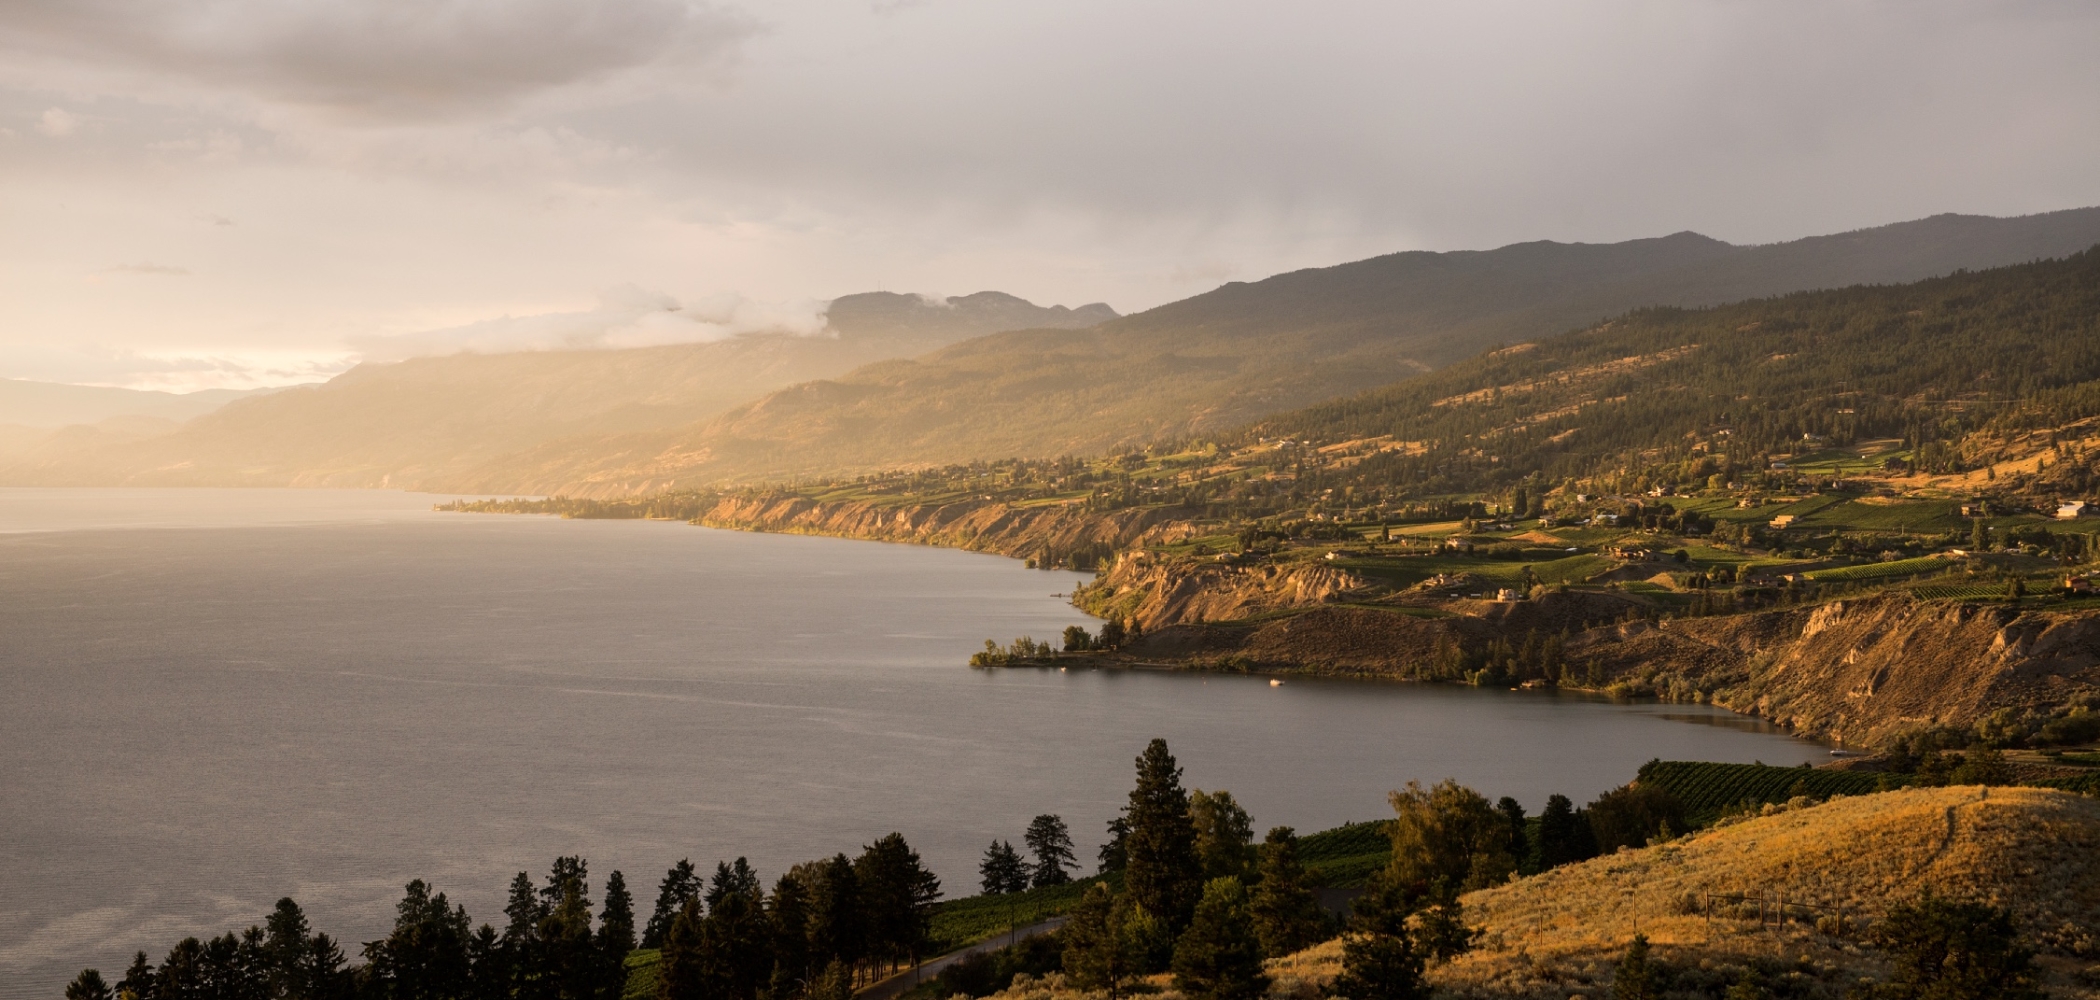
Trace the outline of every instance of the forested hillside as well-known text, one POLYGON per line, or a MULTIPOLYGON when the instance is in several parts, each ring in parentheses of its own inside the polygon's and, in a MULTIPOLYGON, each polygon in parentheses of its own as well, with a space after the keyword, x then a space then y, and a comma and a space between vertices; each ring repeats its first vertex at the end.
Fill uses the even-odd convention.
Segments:
POLYGON ((565 441, 486 465, 452 485, 464 490, 620 495, 717 482, 841 474, 903 465, 1100 452, 1183 436, 1225 433, 1250 421, 1400 380, 1463 359, 1493 345, 1550 337, 1634 308, 1655 305, 1702 306, 1762 295, 1890 281, 2071 254, 2100 241, 2100 210, 2090 209, 2017 219, 1944 216, 1870 230, 1759 247, 1737 247, 1691 233, 1608 245, 1525 243, 1484 252, 1404 253, 1240 283, 1085 330, 1013 332, 959 343, 919 358, 875 363, 839 378, 793 386, 711 420, 671 431, 565 441))

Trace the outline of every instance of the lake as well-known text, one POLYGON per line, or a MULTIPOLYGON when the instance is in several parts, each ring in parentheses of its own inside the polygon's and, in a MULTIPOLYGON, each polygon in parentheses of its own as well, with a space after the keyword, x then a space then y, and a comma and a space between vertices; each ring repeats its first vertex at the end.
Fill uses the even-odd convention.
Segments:
POLYGON ((0 788, 0 861, 14 886, 0 901, 0 998, 50 998, 83 965, 118 973, 140 947, 156 962, 177 939, 249 926, 287 894, 350 950, 383 934, 405 881, 425 877, 483 922, 498 922, 507 879, 569 853, 587 857, 595 886, 622 868, 645 914, 668 865, 748 856, 769 882, 790 863, 859 847, 895 829, 919 849, 953 896, 974 893, 977 856, 993 837, 1017 841, 1031 816, 1054 811, 1070 821, 1087 862, 1129 789, 1135 756, 1152 736, 1168 738, 1193 787, 1230 789, 1262 828, 1285 823, 1307 832, 1384 814, 1387 789, 1450 777, 1536 810, 1553 791, 1582 801, 1624 782, 1650 757, 1798 763, 1824 753, 1756 721, 1697 706, 1615 704, 1538 692, 1137 672, 967 669, 966 657, 987 638, 1047 637, 1086 619, 1058 596, 1082 578, 983 554, 842 540, 715 531, 682 524, 433 513, 436 497, 376 491, 0 490, 0 788))

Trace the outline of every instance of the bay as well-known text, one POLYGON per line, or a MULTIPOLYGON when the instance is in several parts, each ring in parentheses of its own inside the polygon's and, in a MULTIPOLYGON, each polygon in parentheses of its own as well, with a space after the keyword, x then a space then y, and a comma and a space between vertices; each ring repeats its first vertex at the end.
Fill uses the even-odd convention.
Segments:
POLYGON ((1231 789, 1258 822, 1310 831, 1382 814, 1387 789, 1450 777, 1536 810, 1553 791, 1582 800, 1624 782, 1650 757, 1800 763, 1824 752, 1757 721, 1696 706, 1619 704, 1551 694, 1376 683, 1087 670, 970 671, 962 663, 987 638, 1046 637, 1087 619, 1059 597, 1081 578, 982 554, 832 539, 714 531, 675 523, 437 514, 430 496, 372 491, 12 490, 0 494, 0 863, 16 877, 0 904, 0 1000, 52 996, 83 965, 119 971, 138 948, 156 960, 179 938, 247 927, 287 894, 349 946, 382 935, 406 880, 424 877, 481 921, 498 921, 507 879, 569 853, 588 858, 595 888, 620 868, 646 909, 668 865, 748 856, 769 881, 788 865, 902 832, 957 895, 974 892, 976 856, 993 837, 1017 841, 1030 816, 1053 811, 1071 822, 1087 860, 1130 785, 1133 758, 1152 736, 1167 738, 1195 787, 1231 789))

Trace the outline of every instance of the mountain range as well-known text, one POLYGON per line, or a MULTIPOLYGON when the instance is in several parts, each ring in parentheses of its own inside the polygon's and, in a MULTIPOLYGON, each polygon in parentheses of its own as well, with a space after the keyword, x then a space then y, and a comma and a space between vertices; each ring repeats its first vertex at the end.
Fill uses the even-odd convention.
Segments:
POLYGON ((910 296, 850 296, 832 304, 833 337, 748 336, 707 344, 627 350, 455 356, 359 367, 328 383, 235 402, 160 437, 19 460, 0 470, 0 483, 392 486, 443 491, 614 496, 721 483, 838 474, 999 457, 1099 453, 1165 439, 1215 433, 1436 370, 1499 345, 1539 341, 1644 306, 1699 307, 1813 289, 1905 282, 1957 271, 2068 256, 2100 242, 2100 207, 2013 218, 1951 215, 1777 244, 1741 247, 1689 232, 1612 244, 1522 243, 1487 251, 1409 252, 1238 283, 1126 317, 1099 306, 1045 309, 995 292, 932 303, 910 296))

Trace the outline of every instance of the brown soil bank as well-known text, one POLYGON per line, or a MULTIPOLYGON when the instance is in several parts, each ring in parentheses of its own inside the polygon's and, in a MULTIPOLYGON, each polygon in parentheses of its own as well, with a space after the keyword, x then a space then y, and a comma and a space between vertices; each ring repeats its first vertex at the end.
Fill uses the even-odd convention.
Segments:
POLYGON ((1021 506, 976 498, 936 504, 886 504, 873 501, 827 502, 792 494, 725 497, 694 520, 709 527, 768 532, 821 535, 952 547, 1036 560, 1043 565, 1089 565, 1124 547, 1177 542, 1187 537, 1187 512, 1173 506, 1094 513, 1076 505, 1052 504, 1021 506))
POLYGON ((1892 732, 1924 725, 1968 726, 2001 708, 2042 711, 2100 689, 2100 615, 1923 602, 1899 594, 1738 616, 1574 627, 1569 623, 1612 619, 1615 595, 1573 593, 1513 604, 1453 602, 1455 614, 1422 608, 1329 604, 1286 616, 1206 625, 1180 624, 1156 628, 1129 654, 1139 658, 1196 667, 1419 679, 1455 679, 1451 654, 1502 640, 1514 647, 1534 637, 1565 635, 1561 675, 1585 686, 1703 701, 1776 720, 1803 734, 1867 745, 1892 732))

